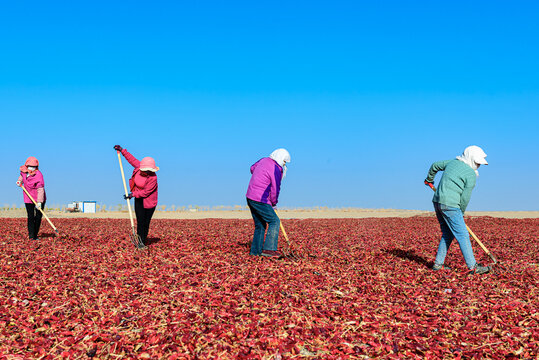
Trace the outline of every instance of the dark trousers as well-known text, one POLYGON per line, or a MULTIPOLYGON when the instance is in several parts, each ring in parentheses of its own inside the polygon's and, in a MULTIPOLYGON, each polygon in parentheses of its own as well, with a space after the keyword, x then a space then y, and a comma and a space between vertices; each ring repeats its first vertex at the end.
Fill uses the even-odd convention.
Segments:
POLYGON ((144 208, 143 203, 143 198, 135 198, 135 211, 137 222, 137 233, 140 237, 143 243, 146 244, 147 236, 148 236, 151 219, 155 210, 155 207, 148 209, 144 208))
POLYGON ((260 255, 263 250, 277 251, 278 247, 278 240, 280 221, 276 213, 271 205, 255 201, 247 198, 247 202, 253 218, 255 227, 251 246, 250 255, 260 255))
MULTIPOLYGON (((28 217, 27 220, 28 233, 30 239, 38 239, 38 233, 40 228, 42 217, 42 212, 37 209, 33 203, 25 203, 26 208, 28 217)), ((42 203, 42 209, 46 208, 45 207, 45 202, 42 203)))

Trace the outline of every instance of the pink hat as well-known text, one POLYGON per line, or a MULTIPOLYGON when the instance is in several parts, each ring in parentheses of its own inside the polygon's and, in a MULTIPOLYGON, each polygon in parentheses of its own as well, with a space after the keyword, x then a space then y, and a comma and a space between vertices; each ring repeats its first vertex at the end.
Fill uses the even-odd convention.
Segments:
POLYGON ((26 166, 30 166, 37 167, 39 166, 39 162, 38 162, 37 158, 31 156, 26 160, 24 165, 26 166))
POLYGON ((155 161, 152 157, 146 157, 142 159, 140 163, 140 170, 143 171, 150 171, 155 172, 159 170, 159 167, 156 166, 155 161))
POLYGON ((36 167, 36 169, 39 165, 37 158, 31 156, 27 158, 23 166, 20 166, 20 171, 26 173, 30 173, 30 175, 33 175, 35 173, 35 169, 34 171, 29 171, 27 167, 29 166, 36 167))

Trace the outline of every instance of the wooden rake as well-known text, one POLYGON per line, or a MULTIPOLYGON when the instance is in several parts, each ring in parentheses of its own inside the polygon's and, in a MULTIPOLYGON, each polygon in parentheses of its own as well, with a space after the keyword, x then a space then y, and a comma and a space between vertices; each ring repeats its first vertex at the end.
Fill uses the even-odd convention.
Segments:
POLYGON ((288 237, 282 222, 279 217, 280 223, 280 228, 282 232, 288 246, 287 252, 288 253, 283 256, 290 258, 294 260, 300 260, 300 258, 292 249, 291 243, 288 237))
POLYGON ((120 151, 117 151, 118 158, 124 187, 127 203, 128 209, 131 225, 131 234, 129 235, 130 239, 136 248, 141 249, 146 248, 139 235, 137 234, 134 223, 130 200, 127 196, 129 195, 126 183, 124 171, 121 158, 120 151))

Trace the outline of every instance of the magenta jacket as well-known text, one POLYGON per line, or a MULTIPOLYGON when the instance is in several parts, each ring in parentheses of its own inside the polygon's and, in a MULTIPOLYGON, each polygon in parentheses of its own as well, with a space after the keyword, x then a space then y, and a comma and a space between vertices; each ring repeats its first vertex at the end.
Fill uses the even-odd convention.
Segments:
POLYGON ((253 164, 250 169, 252 176, 249 183, 246 197, 252 200, 268 204, 274 206, 277 204, 279 195, 281 182, 283 173, 282 172, 282 167, 269 157, 265 157, 253 164))
POLYGON ((140 161, 137 159, 124 148, 121 152, 126 159, 134 168, 132 176, 129 182, 130 188, 132 193, 135 198, 143 198, 143 207, 147 209, 156 207, 158 202, 158 187, 156 174, 150 172, 148 176, 141 175, 140 168, 140 161))
MULTIPOLYGON (((44 179, 42 173, 38 170, 36 170, 34 175, 27 176, 29 175, 27 173, 21 172, 18 181, 22 181, 23 185, 37 203, 41 203, 45 202, 46 198, 44 187, 44 179)), ((23 190, 24 202, 29 204, 33 202, 23 190)))

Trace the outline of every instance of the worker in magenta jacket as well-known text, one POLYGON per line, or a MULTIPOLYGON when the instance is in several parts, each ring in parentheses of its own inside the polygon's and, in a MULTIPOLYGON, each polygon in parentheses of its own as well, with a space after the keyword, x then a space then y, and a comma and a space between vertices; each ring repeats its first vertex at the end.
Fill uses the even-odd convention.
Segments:
POLYGON ((290 155, 287 150, 282 148, 274 151, 270 156, 261 159, 251 166, 250 170, 252 175, 248 187, 246 198, 254 221, 255 227, 250 253, 252 255, 260 255, 272 257, 280 257, 278 250, 278 239, 280 220, 272 207, 277 206, 282 178, 286 175, 286 164, 290 162, 290 155), (267 233, 264 237, 264 235, 267 227, 267 233))
POLYGON ((135 198, 135 212, 137 220, 137 234, 141 237, 142 243, 146 244, 149 231, 150 223, 158 201, 158 186, 156 173, 159 169, 156 165, 155 160, 150 157, 146 157, 139 161, 125 149, 119 145, 115 145, 114 149, 120 152, 134 168, 132 176, 129 181, 129 185, 131 191, 128 195, 124 195, 124 199, 128 199, 135 198))
POLYGON ((42 218, 42 212, 38 209, 44 209, 46 200, 46 195, 44 187, 44 179, 42 174, 39 169, 39 161, 34 157, 29 157, 20 168, 20 175, 16 183, 19 187, 24 186, 24 187, 37 204, 36 206, 24 191, 24 201, 27 212, 27 223, 29 238, 31 240, 38 240, 38 234, 42 218))

